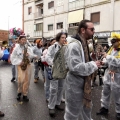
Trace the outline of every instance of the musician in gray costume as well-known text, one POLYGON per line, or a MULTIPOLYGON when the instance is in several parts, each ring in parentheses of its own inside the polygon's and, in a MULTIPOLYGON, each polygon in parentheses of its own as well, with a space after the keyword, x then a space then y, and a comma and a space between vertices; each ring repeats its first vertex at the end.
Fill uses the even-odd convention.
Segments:
POLYGON ((99 112, 97 112, 97 115, 107 115, 109 111, 110 100, 111 94, 113 94, 113 98, 115 103, 115 107, 116 115, 117 120, 120 120, 120 34, 114 34, 112 35, 113 39, 111 40, 112 46, 108 52, 107 55, 105 52, 104 56, 106 59, 106 61, 103 61, 103 64, 106 64, 108 67, 108 69, 106 69, 104 77, 104 85, 102 93, 101 102, 101 108, 99 112))
POLYGON ((94 33, 94 27, 92 22, 88 20, 82 20, 79 25, 78 29, 78 33, 70 39, 76 39, 76 42, 73 42, 69 44, 65 52, 65 59, 67 66, 69 70, 66 77, 66 87, 65 92, 66 106, 64 118, 66 120, 78 120, 79 116, 80 118, 80 120, 91 120, 91 109, 92 107, 90 93, 91 93, 91 74, 95 72, 98 68, 100 64, 100 62, 98 61, 90 61, 89 54, 89 52, 87 42, 88 39, 91 39, 94 33), (88 92, 89 94, 87 94, 88 92), (84 104, 83 102, 84 100, 84 104))

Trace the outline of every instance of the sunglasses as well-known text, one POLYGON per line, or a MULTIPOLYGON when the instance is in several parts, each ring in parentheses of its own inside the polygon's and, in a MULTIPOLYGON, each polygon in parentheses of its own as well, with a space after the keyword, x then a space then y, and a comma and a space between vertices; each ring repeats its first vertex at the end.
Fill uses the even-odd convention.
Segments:
POLYGON ((95 28, 86 28, 88 29, 92 31, 92 32, 95 31, 95 28))

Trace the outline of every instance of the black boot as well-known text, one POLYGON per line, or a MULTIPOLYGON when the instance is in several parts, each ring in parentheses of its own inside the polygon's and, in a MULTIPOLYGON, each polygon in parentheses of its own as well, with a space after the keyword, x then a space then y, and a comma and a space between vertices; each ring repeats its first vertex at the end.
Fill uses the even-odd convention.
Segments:
POLYGON ((120 120, 120 113, 117 113, 116 116, 117 120, 120 120))
POLYGON ((102 107, 99 112, 96 113, 96 115, 107 115, 109 111, 109 110, 103 107, 102 107))
POLYGON ((22 100, 21 99, 21 93, 18 93, 17 98, 18 101, 22 100))
POLYGON ((14 82, 15 80, 14 76, 11 80, 11 82, 14 82))
POLYGON ((99 85, 102 86, 103 85, 103 81, 101 77, 99 79, 99 85))
POLYGON ((0 113, 0 117, 4 117, 4 114, 1 110, 0 113))
POLYGON ((65 109, 60 105, 56 105, 55 108, 62 111, 65 109))
POLYGON ((49 109, 49 114, 51 117, 55 117, 55 109, 49 109))
POLYGON ((23 101, 28 102, 29 100, 27 96, 23 96, 23 101))

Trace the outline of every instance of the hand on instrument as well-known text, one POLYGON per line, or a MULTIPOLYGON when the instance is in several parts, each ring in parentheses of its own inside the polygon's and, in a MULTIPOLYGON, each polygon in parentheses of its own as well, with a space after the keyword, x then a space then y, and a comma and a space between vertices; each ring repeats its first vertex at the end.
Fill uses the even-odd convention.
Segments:
POLYGON ((105 51, 103 54, 104 59, 105 57, 106 59, 107 54, 105 51))
POLYGON ((101 62, 99 61, 95 61, 95 62, 98 68, 99 67, 101 66, 101 62))
POLYGON ((100 62, 102 66, 103 65, 106 63, 103 61, 100 62))

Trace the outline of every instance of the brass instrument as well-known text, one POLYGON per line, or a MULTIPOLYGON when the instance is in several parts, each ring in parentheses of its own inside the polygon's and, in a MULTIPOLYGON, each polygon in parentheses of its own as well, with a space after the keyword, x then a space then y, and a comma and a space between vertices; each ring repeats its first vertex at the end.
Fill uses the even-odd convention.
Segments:
POLYGON ((8 41, 3 41, 2 44, 3 47, 7 47, 8 45, 8 41))
POLYGON ((23 60, 22 59, 23 64, 21 65, 21 69, 24 70, 26 70, 28 64, 30 64, 30 62, 28 58, 28 56, 26 56, 27 52, 27 47, 25 45, 24 47, 23 60))

